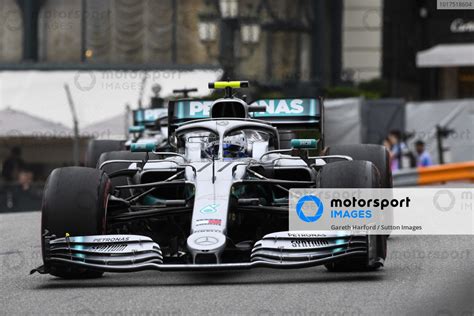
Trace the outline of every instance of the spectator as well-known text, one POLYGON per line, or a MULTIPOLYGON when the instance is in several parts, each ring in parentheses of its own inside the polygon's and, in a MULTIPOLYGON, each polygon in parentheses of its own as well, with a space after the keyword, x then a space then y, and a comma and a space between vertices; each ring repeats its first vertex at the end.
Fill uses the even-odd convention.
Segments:
POLYGON ((385 148, 390 152, 391 151, 391 147, 392 147, 390 142, 387 136, 383 141, 383 143, 382 143, 385 148))
POLYGON ((26 192, 30 190, 33 182, 33 172, 27 169, 21 169, 18 175, 18 181, 19 187, 21 191, 26 192))
POLYGON ((41 190, 33 185, 34 175, 32 171, 24 168, 18 172, 18 180, 16 184, 11 186, 12 203, 12 207, 11 211, 28 211, 39 210, 41 207, 42 195, 41 190))
POLYGON ((401 132, 398 130, 394 130, 390 131, 387 138, 390 145, 391 163, 391 167, 392 171, 400 170, 401 166, 402 156, 403 152, 406 148, 406 145, 402 142, 401 141, 401 132))
POLYGON ((416 159, 417 165, 417 167, 425 167, 433 165, 432 159, 425 147, 425 143, 421 140, 417 140, 415 143, 415 150, 417 155, 416 159))
POLYGON ((24 162, 21 156, 21 149, 18 147, 13 147, 10 154, 4 162, 2 168, 2 176, 6 182, 13 182, 17 180, 20 171, 24 166, 24 162))
POLYGON ((389 156, 390 165, 393 171, 393 161, 394 159, 392 151, 392 145, 389 138, 390 137, 386 137, 383 141, 383 146, 387 149, 389 156))
POLYGON ((387 139, 389 144, 391 145, 390 153, 391 155, 391 165, 392 171, 398 170, 404 168, 416 167, 416 161, 414 153, 408 149, 405 141, 407 138, 407 136, 398 130, 392 130, 388 135, 387 139))

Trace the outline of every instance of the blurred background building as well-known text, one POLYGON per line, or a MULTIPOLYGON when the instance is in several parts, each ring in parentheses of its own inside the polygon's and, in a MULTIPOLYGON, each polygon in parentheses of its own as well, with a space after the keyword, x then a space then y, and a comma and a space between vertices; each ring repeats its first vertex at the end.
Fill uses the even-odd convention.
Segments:
POLYGON ((358 82, 381 78, 382 64, 382 33, 383 11, 382 0, 344 0, 343 23, 343 70, 342 75, 343 79, 354 82, 358 82))
POLYGON ((268 1, 232 0, 205 0, 201 1, 167 0, 149 1, 133 0, 99 1, 88 0, 76 1, 48 0, 44 1, 30 0, 0 0, 0 6, 4 21, 1 26, 0 37, 2 43, 9 43, 8 47, 3 45, 0 54, 0 61, 4 68, 19 68, 66 69, 81 67, 92 69, 110 69, 167 68, 186 69, 205 68, 210 65, 222 67, 225 76, 243 78, 256 81, 267 87, 294 85, 303 82, 307 83, 305 91, 338 84, 341 79, 342 29, 343 4, 342 0, 327 1, 291 0, 268 1))
POLYGON ((474 97, 474 10, 437 10, 437 1, 425 0, 399 0, 395 1, 385 0, 383 11, 383 77, 389 82, 391 95, 408 99, 439 99, 470 98, 474 97))
POLYGON ((200 1, 172 0, 110 0, 104 1, 82 0, 74 1, 52 0, 0 0, 0 69, 154 69, 190 69, 216 67, 223 68, 224 76, 243 78, 258 82, 263 88, 279 88, 288 92, 311 93, 325 91, 331 95, 339 93, 337 87, 362 85, 362 89, 374 90, 379 94, 416 100, 421 99, 472 97, 474 72, 472 57, 474 37, 474 10, 437 10, 435 0, 344 0, 321 1, 293 0, 204 0, 200 1), (446 56, 453 55, 451 49, 456 50, 458 57, 448 61, 446 56))

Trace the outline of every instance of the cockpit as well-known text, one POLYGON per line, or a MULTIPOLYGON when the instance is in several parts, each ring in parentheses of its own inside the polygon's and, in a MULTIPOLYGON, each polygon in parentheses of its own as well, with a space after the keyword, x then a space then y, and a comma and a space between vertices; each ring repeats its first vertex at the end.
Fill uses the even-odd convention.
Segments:
POLYGON ((271 126, 243 120, 201 120, 203 121, 190 123, 183 126, 176 130, 176 139, 178 152, 186 156, 189 161, 193 161, 209 159, 220 159, 229 160, 243 158, 251 158, 258 159, 266 152, 270 150, 277 149, 279 144, 278 135, 275 128, 271 126))

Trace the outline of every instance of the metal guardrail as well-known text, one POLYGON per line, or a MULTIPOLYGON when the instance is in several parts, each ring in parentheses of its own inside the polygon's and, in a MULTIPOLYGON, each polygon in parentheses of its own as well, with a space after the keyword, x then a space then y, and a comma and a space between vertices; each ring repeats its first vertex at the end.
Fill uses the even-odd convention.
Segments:
POLYGON ((455 163, 410 169, 394 172, 393 179, 394 187, 412 186, 433 184, 454 181, 469 181, 474 182, 474 161, 467 162, 455 163))

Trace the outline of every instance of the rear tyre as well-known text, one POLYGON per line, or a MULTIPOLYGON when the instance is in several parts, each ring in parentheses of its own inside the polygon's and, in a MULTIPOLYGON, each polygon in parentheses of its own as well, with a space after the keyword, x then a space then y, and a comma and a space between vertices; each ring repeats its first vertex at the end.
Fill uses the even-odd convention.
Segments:
MULTIPOLYGON (((103 153, 98 160, 97 165, 98 169, 104 162, 112 160, 144 160, 146 157, 146 153, 141 152, 119 151, 112 151, 103 153)), ((104 165, 102 169, 107 175, 111 175, 113 172, 125 169, 128 169, 131 163, 127 162, 118 162, 104 165)), ((126 176, 118 176, 110 179, 113 187, 129 184, 126 176)), ((132 195, 132 191, 131 193, 130 190, 121 190, 116 196, 122 198, 126 198, 132 195)), ((149 153, 149 159, 159 159, 155 154, 149 153)))
POLYGON ((381 184, 379 172, 373 163, 366 161, 338 161, 323 166, 317 177, 317 183, 319 188, 380 188, 381 184))
POLYGON ((124 141, 110 140, 90 140, 87 148, 85 162, 85 167, 95 168, 100 157, 103 153, 111 151, 115 151, 124 149, 124 141))
POLYGON ((45 240, 43 234, 54 235, 58 238, 63 237, 68 233, 72 236, 101 235, 106 232, 106 208, 111 185, 107 175, 102 171, 90 168, 78 167, 67 167, 53 170, 47 181, 43 195, 42 218, 41 225, 43 261, 50 274, 64 278, 93 278, 100 277, 104 273, 81 268, 73 267, 45 261, 45 240))
MULTIPOLYGON (((350 144, 346 145, 338 145, 327 148, 326 154, 331 155, 344 155, 352 157, 353 160, 363 160, 372 162, 376 167, 380 174, 381 186, 383 188, 393 188, 393 184, 392 173, 390 163, 390 155, 388 151, 384 146, 372 144, 350 144)), ((388 239, 390 234, 386 235, 388 239)))
MULTIPOLYGON (((374 164, 368 161, 341 161, 330 163, 323 166, 317 177, 317 183, 319 188, 380 188, 381 184, 379 171, 374 164)), ((326 264, 325 267, 330 271, 370 271, 378 269, 382 266, 386 256, 386 236, 382 235, 370 235, 367 237, 368 249, 368 255, 363 257, 358 257, 343 261, 326 264)))
POLYGON ((357 161, 359 160, 372 162, 378 170, 380 174, 381 186, 383 188, 393 188, 392 179, 392 174, 390 166, 390 157, 387 149, 383 146, 371 144, 352 144, 350 145, 338 145, 329 147, 326 152, 327 155, 344 155, 352 157, 353 160, 357 161))

